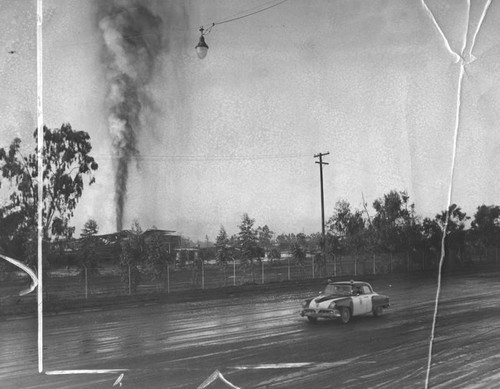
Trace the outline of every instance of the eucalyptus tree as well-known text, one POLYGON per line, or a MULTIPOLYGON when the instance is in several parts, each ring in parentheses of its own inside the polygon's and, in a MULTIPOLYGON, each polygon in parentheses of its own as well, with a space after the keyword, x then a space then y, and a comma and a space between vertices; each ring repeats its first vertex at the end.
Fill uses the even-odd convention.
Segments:
POLYGON ((329 219, 327 223, 327 232, 330 237, 328 242, 335 254, 345 254, 352 251, 356 252, 364 249, 366 245, 365 238, 367 237, 363 234, 365 227, 365 222, 362 215, 362 212, 357 209, 353 211, 348 201, 341 200, 336 203, 333 214, 329 219))
POLYGON ((458 255, 459 260, 463 262, 466 245, 466 224, 470 217, 464 212, 461 209, 457 204, 451 204, 448 208, 435 216, 435 222, 441 228, 440 237, 442 238, 444 231, 445 233, 444 245, 445 257, 447 257, 449 263, 452 259, 450 255, 453 249, 458 255))
POLYGON ((422 239, 422 227, 418 218, 415 212, 415 205, 409 201, 409 196, 406 191, 399 191, 393 190, 373 202, 373 206, 376 212, 372 220, 371 226, 373 229, 376 246, 382 251, 387 251, 392 252, 405 250, 407 251, 417 249, 421 243, 422 239))
POLYGON ((353 254, 357 256, 367 250, 369 246, 369 236, 366 228, 364 219, 361 211, 356 209, 352 211, 350 203, 344 200, 340 200, 335 204, 334 213, 328 220, 327 225, 327 242, 329 254, 335 257, 341 272, 343 268, 342 256, 348 254, 353 254))
MULTIPOLYGON (((74 228, 69 226, 69 222, 82 195, 85 184, 92 185, 95 181, 94 173, 98 168, 98 164, 90 154, 92 149, 88 132, 73 130, 69 123, 65 123, 60 128, 50 129, 43 126, 43 199, 43 217, 42 221, 43 239, 47 241, 70 238, 74 232, 74 228)), ((21 139, 15 138, 8 148, 0 148, 0 167, 1 173, 0 186, 4 185, 9 197, 0 207, 0 213, 2 228, 0 232, 9 241, 9 252, 34 266, 33 242, 36 238, 38 200, 38 154, 35 146, 34 151, 26 154, 27 149, 22 147, 21 139)), ((36 141, 37 130, 33 135, 36 141)))

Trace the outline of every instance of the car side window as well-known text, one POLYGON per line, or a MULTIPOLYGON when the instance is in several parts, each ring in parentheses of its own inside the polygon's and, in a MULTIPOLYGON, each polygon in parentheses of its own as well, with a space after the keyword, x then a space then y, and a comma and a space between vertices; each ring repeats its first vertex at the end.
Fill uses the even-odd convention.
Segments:
POLYGON ((370 294, 371 292, 370 288, 368 286, 364 285, 363 284, 362 290, 363 288, 363 292, 361 293, 366 294, 370 294))

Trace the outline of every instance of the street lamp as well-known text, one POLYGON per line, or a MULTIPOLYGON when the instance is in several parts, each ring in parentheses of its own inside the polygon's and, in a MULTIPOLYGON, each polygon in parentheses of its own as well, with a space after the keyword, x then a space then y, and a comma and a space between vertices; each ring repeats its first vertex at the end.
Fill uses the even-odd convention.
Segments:
POLYGON ((204 36, 204 30, 202 26, 199 31, 201 33, 199 41, 195 48, 199 59, 202 59, 206 57, 208 49, 209 48, 205 41, 204 36))
POLYGON ((209 48, 205 41, 204 36, 206 34, 210 32, 213 27, 220 24, 227 23, 242 19, 256 14, 267 10, 275 7, 286 2, 288 0, 282 0, 277 3, 272 4, 266 7, 256 10, 254 8, 244 11, 244 15, 238 14, 241 16, 236 16, 232 18, 228 19, 224 19, 218 22, 213 22, 209 28, 208 28, 206 33, 204 31, 203 25, 199 30, 201 34, 199 41, 195 48, 199 59, 204 59, 206 56, 209 48))

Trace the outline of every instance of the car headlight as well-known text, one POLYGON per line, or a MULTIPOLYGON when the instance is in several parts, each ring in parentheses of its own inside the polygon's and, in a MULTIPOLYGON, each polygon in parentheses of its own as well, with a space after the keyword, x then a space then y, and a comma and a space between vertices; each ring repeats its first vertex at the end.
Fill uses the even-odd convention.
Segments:
POLYGON ((309 301, 308 300, 304 300, 302 303, 302 308, 306 308, 309 304, 309 301))
POLYGON ((332 302, 330 303, 328 308, 331 309, 335 309, 336 307, 336 306, 335 302, 332 302))

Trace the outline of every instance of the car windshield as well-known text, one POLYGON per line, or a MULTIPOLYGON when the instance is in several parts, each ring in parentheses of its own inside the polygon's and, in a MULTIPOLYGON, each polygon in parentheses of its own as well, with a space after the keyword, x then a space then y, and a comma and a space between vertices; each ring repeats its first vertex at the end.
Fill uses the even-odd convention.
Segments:
POLYGON ((350 285, 328 284, 330 285, 327 285, 323 293, 325 295, 349 295, 352 293, 352 289, 350 285))

